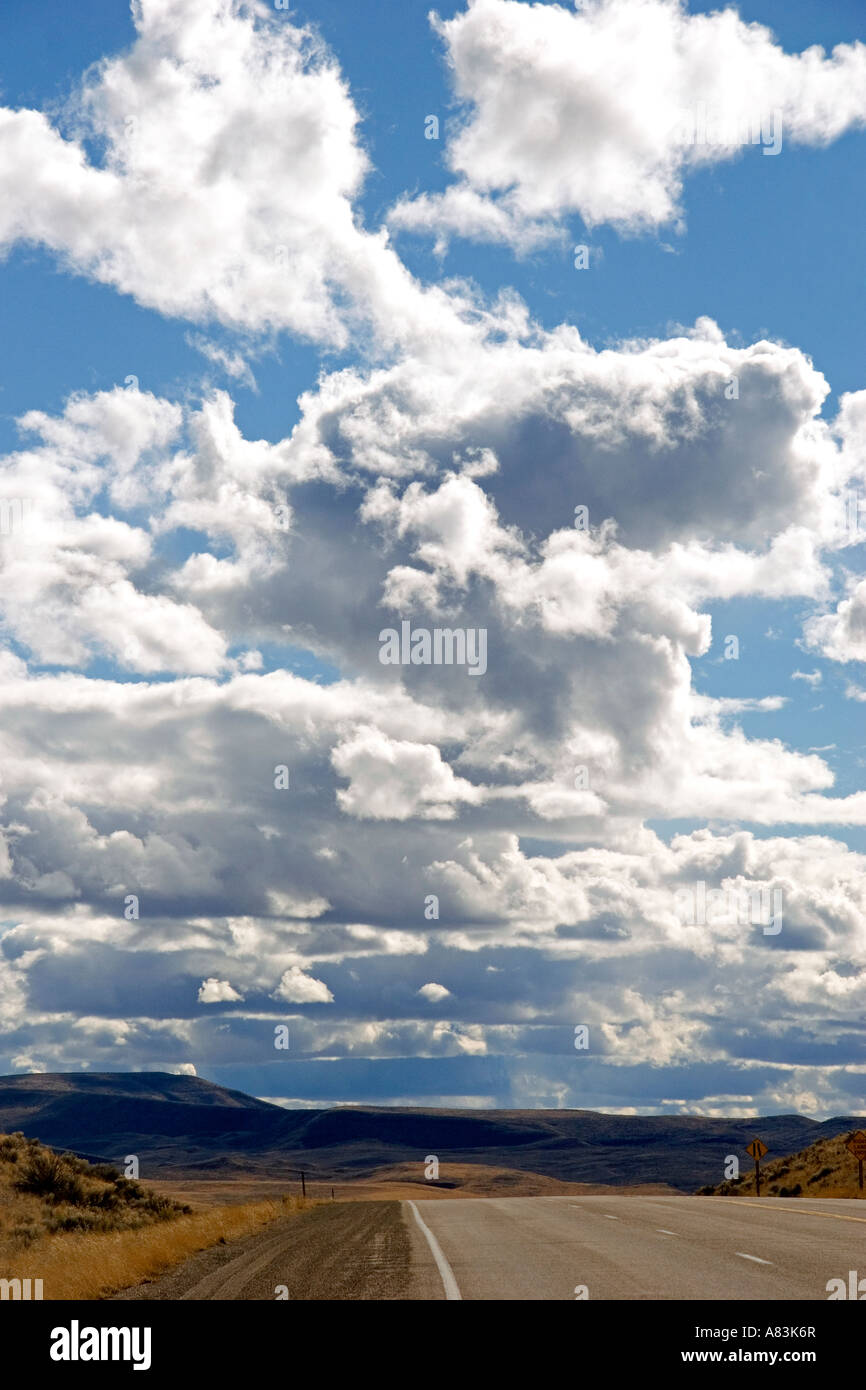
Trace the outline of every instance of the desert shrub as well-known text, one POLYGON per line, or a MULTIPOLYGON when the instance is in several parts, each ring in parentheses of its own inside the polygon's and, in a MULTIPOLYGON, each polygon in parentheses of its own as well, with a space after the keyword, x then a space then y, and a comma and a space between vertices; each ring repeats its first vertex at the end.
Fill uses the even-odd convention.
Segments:
POLYGON ((89 1170, 91 1176, 97 1177, 106 1182, 116 1182, 121 1176, 116 1167, 108 1163, 92 1164, 89 1170))
POLYGON ((143 1199, 135 1204, 136 1210, 139 1210, 150 1219, 161 1220, 166 1220, 182 1213, 187 1214, 191 1211, 190 1207, 181 1205, 166 1197, 152 1193, 145 1193, 143 1199))
POLYGON ((24 1170, 15 1183, 18 1190, 40 1196, 53 1203, 79 1204, 85 1200, 85 1189, 80 1176, 63 1157, 48 1150, 41 1150, 30 1155, 26 1160, 24 1170))
POLYGON ((88 1161, 73 1154, 62 1154, 61 1156, 71 1171, 75 1173, 83 1176, 92 1174, 91 1166, 88 1161))
POLYGON ((833 1171, 831 1167, 826 1166, 819 1171, 819 1172, 808 1179, 808 1183, 811 1184, 821 1180, 830 1175, 833 1171))
POLYGON ((16 1190, 41 1199, 44 1206, 37 1223, 27 1215, 16 1228, 7 1227, 4 1236, 12 1247, 24 1247, 46 1234, 86 1235, 138 1230, 146 1226, 164 1223, 182 1215, 191 1215, 192 1208, 155 1193, 121 1175, 112 1164, 92 1163, 72 1153, 58 1153, 34 1141, 14 1136, 0 1136, 0 1157, 19 1162, 13 1185, 16 1190))
POLYGON ((117 1210, 122 1204, 122 1200, 113 1188, 108 1187, 87 1193, 86 1203, 89 1208, 98 1208, 104 1210, 117 1210))
POLYGON ((144 1198, 145 1194, 145 1189, 138 1182, 119 1175, 115 1180, 115 1186, 117 1190, 123 1197, 125 1201, 144 1198))
POLYGON ((43 1234, 43 1229, 36 1223, 31 1221, 15 1224, 9 1231, 9 1236, 13 1245, 27 1247, 43 1234))
POLYGON ((83 1209, 74 1208, 61 1212, 54 1212, 48 1215, 45 1222, 46 1229, 52 1234, 62 1232, 76 1232, 83 1233, 111 1229, 111 1225, 107 1222, 104 1214, 83 1209))

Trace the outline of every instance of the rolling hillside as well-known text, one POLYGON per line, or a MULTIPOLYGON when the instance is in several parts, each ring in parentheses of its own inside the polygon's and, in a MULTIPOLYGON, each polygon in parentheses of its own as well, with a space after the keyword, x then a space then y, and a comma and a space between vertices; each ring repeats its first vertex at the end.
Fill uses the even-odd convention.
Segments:
MULTIPOLYGON (((845 1147, 852 1130, 826 1137, 821 1138, 804 1150, 771 1160, 770 1155, 761 1163, 761 1196, 845 1198, 863 1196, 858 1190, 858 1164, 845 1147)), ((741 1178, 702 1189, 706 1195, 755 1196, 754 1164, 748 1159, 741 1166, 741 1178)))
POLYGON ((866 1123, 850 1116, 819 1122, 797 1115, 779 1115, 751 1120, 698 1117, 618 1116, 580 1110, 478 1111, 345 1107, 317 1110, 288 1110, 197 1078, 156 1073, 68 1073, 0 1077, 0 1131, 20 1131, 53 1146, 119 1164, 128 1153, 138 1155, 143 1175, 230 1178, 236 1175, 278 1176, 301 1164, 312 1176, 342 1180, 365 1176, 386 1165, 420 1163, 431 1153, 443 1162, 476 1163, 540 1174, 563 1181, 623 1185, 663 1183, 685 1192, 720 1181, 728 1154, 737 1153, 746 1168, 745 1145, 758 1133, 776 1156, 791 1154, 866 1123))

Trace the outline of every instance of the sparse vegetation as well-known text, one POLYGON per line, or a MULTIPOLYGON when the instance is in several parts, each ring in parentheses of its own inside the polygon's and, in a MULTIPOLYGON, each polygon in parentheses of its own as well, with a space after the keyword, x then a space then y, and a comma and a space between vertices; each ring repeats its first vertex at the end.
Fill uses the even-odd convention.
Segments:
MULTIPOLYGON (((845 1146, 853 1131, 848 1131, 828 1139, 822 1139, 799 1153, 761 1164, 761 1195, 780 1197, 856 1197, 866 1195, 859 1192, 857 1163, 845 1146)), ((746 1159, 747 1169, 738 1180, 727 1180, 716 1186, 710 1185, 699 1189, 698 1195, 755 1196, 755 1178, 751 1163, 746 1159)))
POLYGON ((13 1165, 3 1184, 14 1193, 38 1199, 38 1209, 31 1204, 23 1222, 29 1243, 34 1237, 32 1232, 40 1223, 46 1232, 133 1229, 153 1222, 169 1220, 190 1212, 190 1208, 147 1190, 138 1182, 130 1181, 109 1165, 94 1165, 72 1154, 59 1153, 34 1141, 14 1136, 4 1136, 0 1145, 0 1170, 5 1164, 13 1165))
POLYGON ((157 1275, 202 1248, 241 1236, 303 1205, 290 1199, 196 1211, 123 1176, 108 1164, 91 1164, 75 1155, 59 1153, 19 1133, 0 1136, 0 1278, 42 1278, 45 1299, 94 1299, 157 1275))

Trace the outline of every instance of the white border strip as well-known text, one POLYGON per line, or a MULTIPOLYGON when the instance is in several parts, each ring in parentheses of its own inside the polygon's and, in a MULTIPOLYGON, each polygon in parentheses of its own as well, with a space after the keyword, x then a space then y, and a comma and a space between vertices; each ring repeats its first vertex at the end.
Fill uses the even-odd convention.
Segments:
POLYGON ((409 1199, 408 1204, 411 1208, 418 1224, 426 1238, 440 1274, 444 1288, 446 1300, 463 1300, 453 1272, 435 1236, 423 1220, 414 1202, 409 1199))

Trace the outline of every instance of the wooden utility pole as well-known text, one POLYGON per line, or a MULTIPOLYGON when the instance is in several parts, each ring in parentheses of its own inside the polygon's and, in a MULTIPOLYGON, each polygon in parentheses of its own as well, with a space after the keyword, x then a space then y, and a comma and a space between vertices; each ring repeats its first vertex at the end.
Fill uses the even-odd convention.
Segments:
POLYGON ((305 1174, 305 1170, 295 1169, 291 1169, 287 1171, 293 1172, 300 1177, 302 1189, 302 1196, 305 1197, 306 1195, 305 1174))

